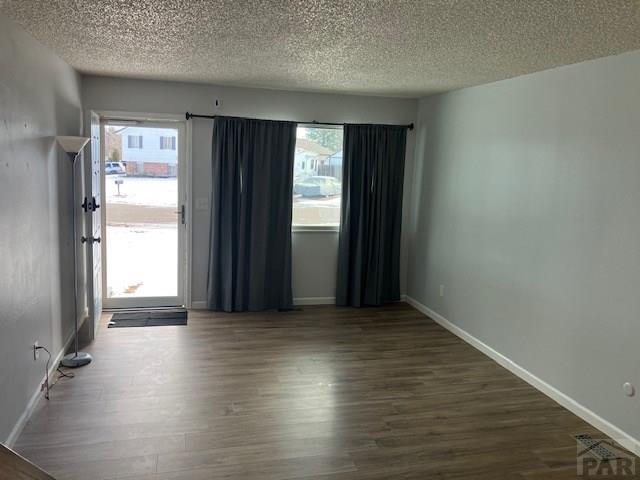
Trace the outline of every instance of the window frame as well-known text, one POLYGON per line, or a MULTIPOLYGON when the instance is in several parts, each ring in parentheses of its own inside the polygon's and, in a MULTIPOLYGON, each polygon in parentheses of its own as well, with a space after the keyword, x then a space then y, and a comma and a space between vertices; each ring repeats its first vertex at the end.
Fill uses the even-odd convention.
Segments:
MULTIPOLYGON (((330 233, 335 234, 340 232, 341 220, 338 225, 294 225, 292 220, 292 233, 330 233)), ((344 126, 342 125, 315 123, 298 123, 296 129, 297 127, 310 128, 318 128, 329 129, 342 130, 344 136, 344 126)), ((342 208, 342 196, 341 198, 340 209, 342 208)), ((343 160, 344 158, 344 150, 343 152, 343 160)), ((292 210, 293 208, 293 200, 292 202, 292 210)))
POLYGON ((160 150, 163 150, 176 151, 177 147, 176 137, 174 136, 166 136, 160 135, 159 138, 160 139, 159 144, 160 150), (168 147, 163 146, 163 141, 167 141, 165 140, 169 139, 168 143, 168 147))
POLYGON ((130 149, 143 149, 143 135, 132 135, 128 134, 127 137, 127 148, 130 149), (133 146, 131 145, 131 141, 133 138, 137 138, 138 142, 138 146, 133 146))

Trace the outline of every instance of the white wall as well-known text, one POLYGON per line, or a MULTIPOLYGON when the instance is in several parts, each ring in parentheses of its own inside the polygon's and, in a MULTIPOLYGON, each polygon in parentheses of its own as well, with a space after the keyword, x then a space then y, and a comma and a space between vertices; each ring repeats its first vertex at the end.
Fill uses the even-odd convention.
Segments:
POLYGON ((5 441, 22 415, 44 376, 46 354, 42 351, 37 362, 33 358, 32 344, 36 340, 56 355, 73 332, 73 257, 70 208, 70 162, 55 142, 55 135, 80 135, 81 123, 80 78, 73 70, 18 27, 0 15, 0 440, 5 441))
MULTIPOLYGON (((208 85, 87 76, 83 80, 83 100, 85 109, 104 111, 117 111, 182 114, 187 111, 203 114, 219 113, 225 115, 282 120, 408 124, 415 119, 417 101, 411 99, 319 94, 214 86, 208 85), (222 102, 220 109, 214 109, 215 98, 222 102)), ((294 298, 335 297, 335 274, 337 262, 337 233, 318 233, 300 232, 293 235, 293 280, 294 298)), ((194 119, 192 128, 193 198, 209 201, 211 177, 210 169, 212 121, 194 119)), ((208 251, 209 209, 194 210, 193 229, 192 299, 196 302, 205 301, 208 251)), ((406 178, 411 179, 413 160, 413 134, 409 133, 408 140, 406 178)), ((402 287, 405 285, 406 257, 403 251, 402 287)), ((408 199, 409 189, 405 189, 405 199, 408 199)), ((408 218, 407 207, 404 216, 408 218)))
POLYGON ((610 57, 423 99, 419 106, 413 214, 410 227, 408 294, 631 436, 640 439, 640 395, 631 398, 623 395, 622 384, 628 381, 640 388, 640 93, 640 51, 610 57), (439 295, 440 284, 445 285, 445 297, 439 295))

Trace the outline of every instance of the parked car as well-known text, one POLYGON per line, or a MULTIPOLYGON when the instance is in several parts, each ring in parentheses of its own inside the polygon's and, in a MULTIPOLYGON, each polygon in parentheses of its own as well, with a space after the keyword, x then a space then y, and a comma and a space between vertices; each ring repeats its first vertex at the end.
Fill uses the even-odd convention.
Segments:
POLYGON ((340 194, 342 189, 341 183, 337 178, 326 176, 311 176, 299 182, 295 183, 293 188, 294 194, 298 194, 306 197, 331 196, 340 194))
POLYGON ((105 165, 105 174, 124 174, 125 170, 124 166, 122 162, 106 162, 105 165))

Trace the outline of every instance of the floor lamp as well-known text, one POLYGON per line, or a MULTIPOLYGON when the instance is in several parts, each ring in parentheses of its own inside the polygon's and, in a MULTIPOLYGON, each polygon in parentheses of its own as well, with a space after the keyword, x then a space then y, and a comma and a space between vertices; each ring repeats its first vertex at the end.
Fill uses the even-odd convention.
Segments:
POLYGON ((65 136, 59 136, 55 138, 59 144, 67 153, 72 165, 71 172, 72 207, 71 211, 73 222, 73 228, 74 266, 74 309, 75 331, 75 352, 65 355, 61 362, 62 366, 73 368, 80 367, 89 364, 92 360, 92 356, 87 353, 78 351, 78 322, 77 299, 77 262, 76 241, 77 237, 75 211, 76 200, 75 185, 75 162, 90 139, 85 137, 65 136))

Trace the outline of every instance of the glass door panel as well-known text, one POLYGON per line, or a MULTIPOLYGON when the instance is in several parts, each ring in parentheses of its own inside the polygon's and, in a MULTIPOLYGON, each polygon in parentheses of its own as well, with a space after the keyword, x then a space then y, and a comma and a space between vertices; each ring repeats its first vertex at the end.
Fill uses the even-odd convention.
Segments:
POLYGON ((181 275, 182 243, 181 238, 184 228, 181 174, 182 128, 171 124, 149 125, 145 123, 121 124, 110 122, 104 128, 104 195, 106 223, 106 277, 105 302, 108 307, 139 307, 177 305, 183 304, 181 275))

